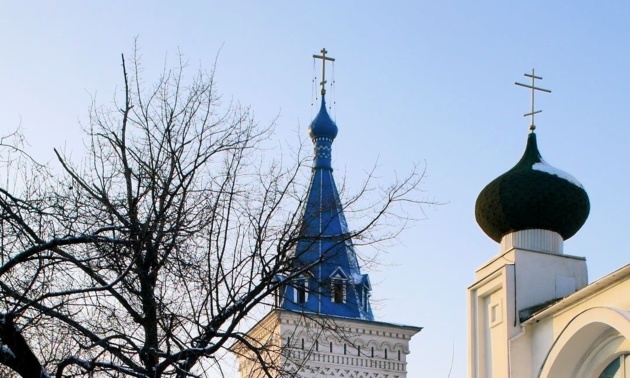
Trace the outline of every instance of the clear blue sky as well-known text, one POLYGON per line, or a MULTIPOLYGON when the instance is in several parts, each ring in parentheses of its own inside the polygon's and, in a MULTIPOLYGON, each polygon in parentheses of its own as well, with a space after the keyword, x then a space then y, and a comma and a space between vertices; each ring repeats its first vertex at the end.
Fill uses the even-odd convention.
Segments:
POLYGON ((162 68, 166 57, 174 58, 179 48, 193 66, 210 67, 220 49, 216 78, 223 96, 251 106, 260 122, 268 122, 278 115, 275 138, 293 142, 306 137, 306 129, 316 110, 311 107, 312 54, 325 47, 335 59, 336 105, 333 110, 339 129, 332 157, 339 181, 345 174, 348 187, 359 186, 364 173, 377 161, 384 184, 395 170, 406 173, 414 162, 427 162, 426 195, 449 204, 425 209, 428 219, 417 223, 380 257, 382 265, 371 273, 379 320, 426 327, 412 342, 408 369, 410 377, 446 377, 453 357, 452 378, 466 375, 467 329, 466 289, 472 282, 474 270, 498 253, 498 245, 485 236, 474 221, 475 197, 486 184, 518 162, 525 145, 528 123, 521 115, 529 110, 529 92, 513 84, 534 67, 544 79, 540 85, 554 92, 538 96, 537 105, 545 111, 537 118, 539 148, 547 162, 578 177, 589 193, 593 210, 584 228, 565 244, 565 253, 587 257, 591 281, 629 262, 628 244, 620 237, 629 229, 630 99, 630 1, 392 1, 320 1, 232 2, 103 1, 23 2, 0 0, 0 133, 21 125, 39 159, 52 161, 52 147, 65 146, 81 155, 80 120, 85 121, 92 94, 100 104, 109 104, 116 87, 120 87, 120 53, 131 54, 134 37, 138 36, 148 79, 162 68))

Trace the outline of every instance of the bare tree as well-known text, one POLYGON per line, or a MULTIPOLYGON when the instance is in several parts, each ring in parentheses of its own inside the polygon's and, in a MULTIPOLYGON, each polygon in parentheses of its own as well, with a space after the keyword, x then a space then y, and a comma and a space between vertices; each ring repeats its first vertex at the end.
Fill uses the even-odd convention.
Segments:
MULTIPOLYGON (((130 69, 123 55, 122 64, 123 78, 122 101, 115 101, 115 109, 92 105, 86 133, 86 156, 78 163, 60 151, 54 150, 63 174, 55 175, 46 167, 32 162, 17 148, 12 156, 5 146, 7 181, 0 189, 0 362, 2 374, 29 377, 72 377, 89 376, 122 377, 204 376, 209 369, 218 369, 219 361, 233 343, 239 341, 261 355, 276 352, 250 342, 243 334, 243 325, 255 308, 273 304, 269 297, 281 284, 276 277, 295 278, 309 268, 292 265, 293 252, 299 237, 301 212, 306 191, 302 168, 308 160, 298 152, 289 162, 265 158, 260 146, 271 136, 271 127, 262 127, 253 120, 248 108, 232 105, 225 111, 215 90, 212 73, 201 72, 189 80, 184 64, 165 72, 153 86, 144 85, 138 60, 135 55, 130 69)), ((415 171, 382 191, 382 195, 364 209, 363 225, 346 237, 368 243, 391 234, 373 233, 393 216, 404 216, 395 205, 404 203, 421 204, 415 198, 423 173, 415 171)), ((352 204, 371 187, 369 181, 348 204, 352 204)))

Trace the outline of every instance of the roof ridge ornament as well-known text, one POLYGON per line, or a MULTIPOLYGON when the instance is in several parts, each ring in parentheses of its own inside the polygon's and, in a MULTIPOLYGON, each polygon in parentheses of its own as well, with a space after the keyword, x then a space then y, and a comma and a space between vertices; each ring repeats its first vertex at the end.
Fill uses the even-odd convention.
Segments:
POLYGON ((328 57, 325 55, 329 52, 324 48, 319 52, 323 55, 313 55, 314 60, 315 59, 321 59, 322 61, 322 82, 321 80, 320 84, 322 87, 321 91, 321 95, 324 96, 326 93, 325 85, 327 82, 325 79, 325 71, 326 61, 329 61, 334 62, 335 58, 328 57))
POLYGON ((535 71, 536 70, 532 69, 532 73, 530 74, 525 73, 524 76, 531 78, 531 85, 524 84, 517 82, 514 84, 531 89, 531 112, 523 115, 526 117, 531 115, 531 123, 529 128, 531 132, 535 132, 534 131, 536 127, 534 121, 535 114, 541 113, 543 110, 535 110, 535 91, 540 91, 544 92, 551 93, 551 90, 546 89, 535 86, 535 79, 542 80, 543 78, 535 75, 535 71))

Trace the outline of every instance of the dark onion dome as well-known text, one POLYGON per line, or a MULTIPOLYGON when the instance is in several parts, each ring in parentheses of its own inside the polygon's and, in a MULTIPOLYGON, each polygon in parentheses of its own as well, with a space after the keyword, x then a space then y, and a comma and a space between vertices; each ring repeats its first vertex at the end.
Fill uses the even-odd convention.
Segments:
POLYGON ((529 135, 525 152, 519 162, 511 169, 488 184, 478 196, 475 207, 475 214, 477 222, 485 233, 496 242, 500 242, 503 236, 511 232, 532 229, 541 229, 557 232, 565 241, 573 236, 584 224, 590 211, 590 205, 588 195, 580 183, 570 175, 549 165, 543 160, 537 147, 536 136, 532 131, 529 135))

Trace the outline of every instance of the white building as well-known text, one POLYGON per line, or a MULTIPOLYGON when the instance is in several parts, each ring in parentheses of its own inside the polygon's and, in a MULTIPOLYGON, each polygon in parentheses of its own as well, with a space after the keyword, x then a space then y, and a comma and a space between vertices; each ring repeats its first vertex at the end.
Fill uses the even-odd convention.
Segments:
MULTIPOLYGON (((406 360, 409 353, 408 345, 412 336, 419 332, 420 328, 357 319, 341 318, 320 314, 307 314, 279 309, 275 309, 247 333, 266 346, 267 353, 262 356, 269 366, 279 366, 282 371, 274 369, 269 373, 274 377, 331 378, 406 378, 406 360)), ((241 347, 241 351, 237 353, 241 378, 255 378, 267 377, 262 364, 252 352, 241 347)))
MULTIPOLYGON (((309 133, 314 144, 314 160, 312 175, 293 264, 297 273, 293 278, 277 277, 281 284, 277 300, 277 308, 271 311, 248 332, 245 338, 260 348, 250 348, 243 341, 232 348, 239 360, 240 376, 244 378, 272 377, 333 378, 405 378, 409 341, 422 328, 375 321, 370 304, 371 284, 367 274, 362 274, 333 175, 331 154, 333 142, 338 132, 337 126, 326 111, 324 81, 322 80, 321 109, 309 127, 309 133)), ((322 49, 321 59, 326 63, 326 51, 322 49)))
POLYGON ((575 234, 584 223, 590 210, 588 196, 580 184, 572 176, 553 168, 542 160, 536 145, 536 135, 531 131, 523 158, 513 168, 490 183, 479 195, 475 210, 477 221, 485 233, 500 244, 499 253, 476 271, 474 282, 468 289, 469 311, 469 378, 570 378, 574 377, 611 378, 630 377, 630 308, 630 264, 588 285, 586 261, 584 257, 570 255, 563 250, 563 242, 575 234))

